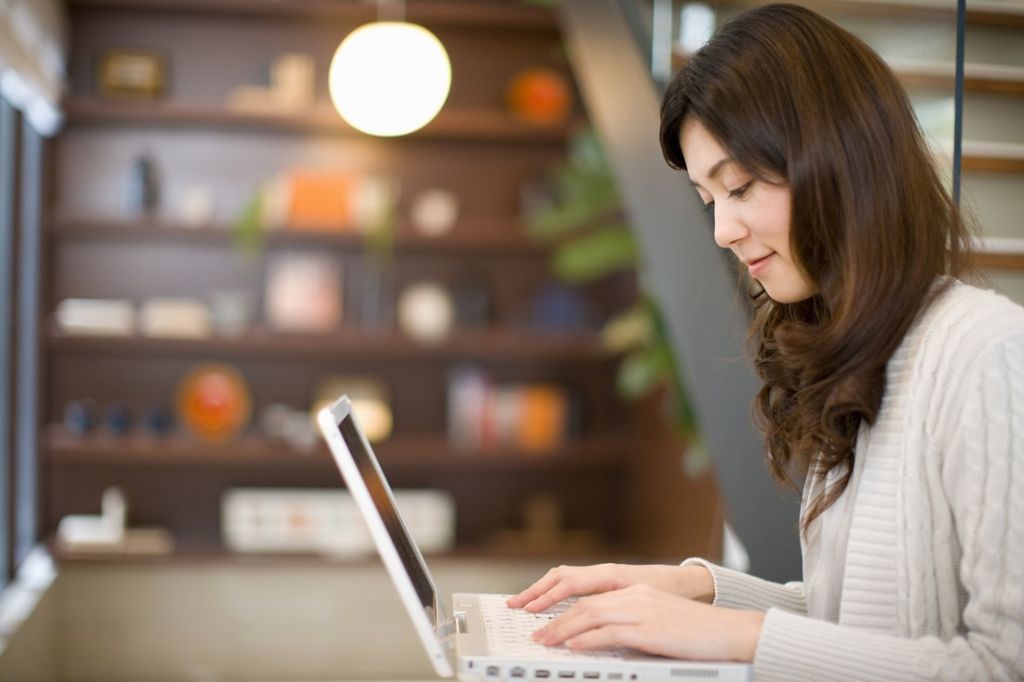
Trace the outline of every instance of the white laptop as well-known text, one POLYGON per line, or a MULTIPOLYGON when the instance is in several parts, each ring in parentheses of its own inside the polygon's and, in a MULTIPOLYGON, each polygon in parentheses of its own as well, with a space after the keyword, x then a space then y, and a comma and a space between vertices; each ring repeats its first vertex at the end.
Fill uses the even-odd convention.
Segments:
POLYGON ((568 606, 566 602, 538 615, 506 607, 506 595, 454 593, 452 615, 447 618, 438 602, 436 588, 420 550, 413 541, 396 506, 390 488, 345 395, 318 413, 318 424, 348 488, 367 523, 376 546, 438 677, 480 681, 548 680, 552 682, 599 680, 626 682, 660 680, 676 682, 689 679, 752 680, 752 668, 744 664, 692 662, 642 655, 628 650, 609 650, 597 652, 574 652, 562 647, 546 647, 531 640, 531 633, 568 606))

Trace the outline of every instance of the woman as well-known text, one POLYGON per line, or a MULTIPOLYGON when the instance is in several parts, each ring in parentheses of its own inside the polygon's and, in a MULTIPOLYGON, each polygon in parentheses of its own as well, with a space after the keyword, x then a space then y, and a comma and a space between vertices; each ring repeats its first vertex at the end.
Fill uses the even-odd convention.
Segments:
POLYGON ((788 4, 749 10, 722 28, 672 80, 662 105, 661 141, 668 164, 684 171, 714 218, 715 243, 733 252, 757 282, 753 333, 756 368, 764 383, 754 404, 775 478, 805 477, 800 523, 804 581, 781 586, 693 558, 678 566, 624 566, 559 567, 508 602, 510 606, 537 612, 571 595, 589 595, 534 636, 542 643, 584 649, 623 646, 677 658, 753 661, 757 679, 990 680, 1024 678, 1024 310, 998 295, 960 283, 971 236, 939 180, 905 94, 884 62, 857 38, 808 10, 788 4))

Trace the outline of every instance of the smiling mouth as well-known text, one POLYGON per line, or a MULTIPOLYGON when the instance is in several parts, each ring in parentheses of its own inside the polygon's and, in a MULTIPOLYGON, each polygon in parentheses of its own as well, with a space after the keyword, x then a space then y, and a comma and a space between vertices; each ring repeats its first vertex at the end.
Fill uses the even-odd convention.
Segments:
POLYGON ((746 262, 749 274, 754 277, 757 277, 760 272, 766 267, 768 262, 775 254, 773 251, 765 256, 752 260, 746 262))

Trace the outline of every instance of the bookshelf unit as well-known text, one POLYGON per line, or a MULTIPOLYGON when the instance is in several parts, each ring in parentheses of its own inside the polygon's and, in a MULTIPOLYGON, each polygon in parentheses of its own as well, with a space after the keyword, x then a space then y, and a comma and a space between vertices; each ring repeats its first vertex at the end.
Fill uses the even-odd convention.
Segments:
POLYGON ((492 553, 495 535, 522 528, 523 501, 540 494, 555 499, 565 530, 593 532, 595 556, 666 558, 717 553, 718 504, 711 476, 688 480, 679 465, 684 446, 661 420, 659 398, 625 405, 614 388, 618 355, 605 349, 597 335, 598 323, 636 298, 636 283, 629 273, 577 289, 589 312, 586 326, 558 331, 533 329, 529 320, 537 294, 556 281, 548 266, 549 249, 529 240, 522 225, 519 196, 523 183, 563 161, 569 134, 587 122, 579 107, 566 124, 539 127, 518 121, 503 109, 503 84, 521 68, 540 65, 566 72, 554 13, 524 3, 419 1, 409 3, 407 16, 436 32, 452 56, 454 80, 448 103, 433 123, 404 139, 371 139, 346 126, 327 104, 325 72, 332 49, 346 32, 376 15, 361 3, 312 0, 284 3, 171 0, 71 0, 72 71, 65 128, 52 150, 53 200, 47 223, 48 263, 42 344, 45 360, 43 457, 46 480, 44 523, 49 534, 65 514, 97 512, 101 490, 115 484, 127 493, 131 524, 167 527, 184 553, 220 554, 219 504, 222 493, 231 487, 340 488, 340 479, 322 446, 305 453, 261 435, 257 423, 229 444, 206 445, 184 436, 72 434, 59 421, 67 401, 88 398, 101 405, 123 404, 136 414, 147 405, 171 402, 179 378, 200 361, 225 362, 239 369, 252 387, 254 415, 271 402, 309 407, 318 381, 334 374, 374 376, 388 386, 395 423, 393 435, 375 448, 394 487, 445 488, 456 500, 456 555, 492 553), (240 251, 231 232, 256 179, 290 164, 330 165, 335 159, 344 167, 397 176, 403 189, 389 262, 396 292, 412 281, 434 278, 456 290, 463 276, 484 277, 491 295, 488 325, 455 329, 441 344, 420 344, 391 325, 367 328, 346 319, 332 334, 283 334, 257 322, 240 336, 191 339, 67 334, 54 321, 55 308, 65 298, 124 298, 136 303, 153 296, 203 296, 218 288, 247 288, 260 303, 269 260, 282 253, 326 253, 346 272, 371 258, 363 237, 352 230, 309 232, 286 228, 268 232, 256 256, 240 251), (564 445, 541 455, 503 446, 480 451, 452 448, 447 438, 446 382, 454 367, 479 366, 499 383, 552 382, 575 396, 580 412, 564 445), (225 87, 258 81, 271 56, 298 49, 315 57, 317 80, 316 105, 296 114, 230 111, 222 102, 225 87), (92 66, 101 49, 126 45, 164 50, 172 67, 171 92, 154 102, 110 101, 96 96, 92 66), (129 160, 143 151, 153 156, 163 186, 161 211, 150 219, 123 217, 118 195, 129 160), (440 238, 418 234, 409 221, 407 197, 437 185, 456 193, 462 206, 454 230, 440 238), (189 229, 174 215, 173 204, 190 181, 216 189, 216 214, 209 224, 189 229))

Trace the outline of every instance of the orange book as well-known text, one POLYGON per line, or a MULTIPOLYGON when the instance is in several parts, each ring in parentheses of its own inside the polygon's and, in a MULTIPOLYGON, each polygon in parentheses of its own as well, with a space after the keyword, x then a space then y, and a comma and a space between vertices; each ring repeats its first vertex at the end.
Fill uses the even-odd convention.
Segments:
POLYGON ((337 172, 308 170, 291 172, 289 179, 290 198, 287 219, 288 228, 308 230, 343 231, 350 229, 353 221, 352 193, 354 180, 351 175, 337 172))
POLYGON ((564 441, 568 409, 566 393, 557 386, 542 384, 530 384, 522 387, 521 391, 519 432, 517 439, 518 445, 523 451, 532 454, 550 453, 564 441))

